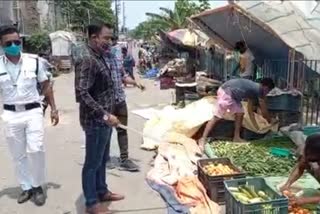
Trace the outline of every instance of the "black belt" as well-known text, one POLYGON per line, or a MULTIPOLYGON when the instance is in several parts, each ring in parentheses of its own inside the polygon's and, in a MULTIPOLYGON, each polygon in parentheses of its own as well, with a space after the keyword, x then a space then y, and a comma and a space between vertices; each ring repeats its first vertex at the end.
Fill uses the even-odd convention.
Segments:
POLYGON ((40 103, 28 103, 30 104, 20 105, 10 105, 4 104, 3 106, 4 110, 13 111, 13 112, 22 111, 31 110, 36 108, 40 108, 41 107, 40 103))

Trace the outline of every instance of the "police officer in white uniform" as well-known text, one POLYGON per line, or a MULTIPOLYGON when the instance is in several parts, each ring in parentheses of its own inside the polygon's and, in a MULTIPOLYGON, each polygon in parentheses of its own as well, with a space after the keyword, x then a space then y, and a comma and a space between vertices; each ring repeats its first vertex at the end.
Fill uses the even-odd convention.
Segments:
POLYGON ((57 125, 59 119, 52 94, 47 92, 52 89, 50 88, 46 72, 41 62, 33 55, 21 53, 21 41, 17 29, 12 26, 5 26, 0 29, 0 40, 4 55, 0 57, 0 93, 3 106, 3 113, 2 118, 4 122, 6 139, 15 165, 17 177, 23 191, 18 198, 18 203, 24 203, 33 197, 35 204, 42 207, 46 200, 42 186, 45 181, 45 156, 43 142, 44 133, 43 114, 40 103, 41 99, 36 85, 40 82, 44 95, 48 98, 51 109, 51 120, 53 125, 57 125))

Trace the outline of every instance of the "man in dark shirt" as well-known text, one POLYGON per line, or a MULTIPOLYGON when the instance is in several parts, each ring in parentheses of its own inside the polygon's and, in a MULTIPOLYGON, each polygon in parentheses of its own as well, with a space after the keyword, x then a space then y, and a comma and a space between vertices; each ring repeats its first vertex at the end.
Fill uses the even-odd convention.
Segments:
POLYGON ((85 133, 86 149, 84 166, 82 172, 82 185, 88 213, 93 214, 111 213, 109 210, 100 205, 99 201, 112 201, 125 199, 123 196, 110 192, 106 183, 106 162, 109 157, 109 146, 111 138, 112 126, 116 127, 119 123, 119 119, 109 112, 113 112, 115 101, 111 72, 113 64, 105 62, 103 56, 105 48, 110 42, 113 32, 112 27, 106 23, 102 25, 89 25, 88 30, 89 41, 86 51, 81 52, 82 55, 78 57, 75 63, 75 83, 76 99, 79 104, 80 112, 80 123, 85 133))
MULTIPOLYGON (((320 184, 320 155, 319 157, 320 149, 320 134, 316 133, 307 137, 305 144, 304 150, 302 155, 299 159, 298 162, 291 173, 287 181, 283 187, 280 188, 281 192, 284 192, 286 190, 290 190, 291 186, 300 178, 302 177, 305 171, 309 172, 320 184)), ((318 195, 309 197, 289 198, 293 204, 300 206, 308 204, 320 204, 320 196, 318 195)))
POLYGON ((205 141, 209 134, 209 133, 218 121, 222 119, 225 113, 230 113, 235 114, 235 128, 233 140, 237 142, 243 142, 240 136, 240 130, 242 125, 244 113, 242 106, 241 101, 248 100, 248 110, 249 116, 251 120, 255 127, 259 130, 259 128, 254 116, 253 109, 253 102, 258 99, 263 118, 264 116, 270 123, 270 117, 268 113, 264 97, 274 88, 274 83, 272 79, 268 78, 265 78, 261 80, 260 84, 250 80, 246 79, 233 79, 226 82, 218 89, 217 95, 217 111, 214 116, 207 124, 204 132, 202 138, 199 143, 199 146, 203 149, 205 141))

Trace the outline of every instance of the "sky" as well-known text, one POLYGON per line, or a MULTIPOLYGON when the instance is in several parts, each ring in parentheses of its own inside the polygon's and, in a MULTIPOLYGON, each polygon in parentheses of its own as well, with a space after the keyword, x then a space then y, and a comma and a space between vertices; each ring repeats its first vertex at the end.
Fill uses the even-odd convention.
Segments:
MULTIPOLYGON (((135 27, 140 23, 147 19, 145 13, 148 12, 156 13, 160 13, 159 8, 160 7, 166 7, 172 9, 173 9, 175 0, 168 1, 166 0, 142 0, 138 1, 134 0, 126 0, 124 1, 125 7, 126 21, 126 25, 129 29, 133 29, 135 27)), ((222 0, 211 0, 210 3, 212 7, 216 7, 224 5, 228 1, 222 0)), ((120 21, 122 26, 122 11, 120 15, 120 21)), ((123 0, 121 3, 121 9, 123 4, 122 5, 123 0)))

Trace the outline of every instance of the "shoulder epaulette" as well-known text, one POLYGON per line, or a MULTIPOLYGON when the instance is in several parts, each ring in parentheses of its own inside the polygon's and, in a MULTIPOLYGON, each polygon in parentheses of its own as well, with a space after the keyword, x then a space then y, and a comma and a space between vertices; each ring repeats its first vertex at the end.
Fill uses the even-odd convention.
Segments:
POLYGON ((35 54, 24 53, 22 54, 25 58, 26 57, 30 58, 35 59, 39 58, 39 56, 35 54))

